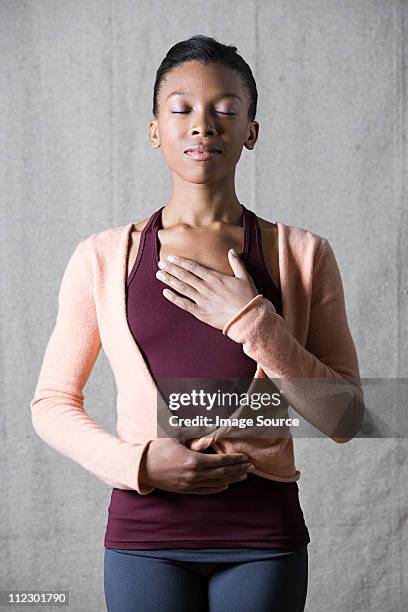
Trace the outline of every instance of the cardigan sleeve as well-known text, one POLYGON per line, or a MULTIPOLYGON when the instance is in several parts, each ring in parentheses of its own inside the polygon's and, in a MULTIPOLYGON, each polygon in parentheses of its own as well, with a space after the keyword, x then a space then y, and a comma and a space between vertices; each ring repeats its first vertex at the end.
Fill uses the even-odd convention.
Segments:
POLYGON ((30 404, 33 427, 40 438, 60 453, 79 464, 100 480, 112 487, 128 490, 135 490, 144 495, 150 493, 155 488, 142 485, 139 478, 142 460, 150 440, 139 443, 129 443, 108 432, 85 412, 83 390, 101 348, 91 277, 86 267, 86 252, 83 240, 77 245, 66 266, 58 295, 58 311, 55 324, 46 348, 33 398, 30 404))
POLYGON ((260 364, 265 373, 278 387, 287 401, 306 421, 337 442, 346 442, 355 436, 361 426, 364 410, 364 402, 357 355, 347 320, 343 285, 338 265, 332 247, 327 239, 322 238, 320 248, 313 267, 311 301, 307 341, 305 347, 287 329, 283 317, 278 314, 270 301, 263 297, 253 300, 252 306, 237 313, 224 331, 232 339, 243 344, 243 351, 260 364))

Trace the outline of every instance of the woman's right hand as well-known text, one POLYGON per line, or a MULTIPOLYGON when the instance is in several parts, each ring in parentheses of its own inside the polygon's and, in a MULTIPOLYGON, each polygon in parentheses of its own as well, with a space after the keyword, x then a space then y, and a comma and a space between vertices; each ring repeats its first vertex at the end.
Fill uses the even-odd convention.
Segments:
POLYGON ((253 465, 247 461, 247 456, 243 453, 223 454, 207 454, 197 451, 193 451, 187 448, 175 438, 157 438, 149 443, 140 467, 140 475, 139 479, 142 484, 172 492, 205 495, 223 491, 233 482, 244 480, 253 465))

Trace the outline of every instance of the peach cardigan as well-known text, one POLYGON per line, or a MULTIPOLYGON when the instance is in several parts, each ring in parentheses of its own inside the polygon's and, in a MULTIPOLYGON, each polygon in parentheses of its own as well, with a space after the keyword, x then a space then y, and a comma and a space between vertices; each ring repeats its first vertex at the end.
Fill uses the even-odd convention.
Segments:
MULTIPOLYGON (((151 441, 158 437, 157 418, 158 389, 142 354, 130 331, 126 316, 126 299, 127 261, 132 223, 91 234, 77 244, 65 268, 58 295, 58 312, 55 325, 46 348, 33 398, 30 404, 33 427, 40 438, 59 452, 82 466, 96 477, 111 487, 147 494, 155 489, 139 481, 141 459, 151 441), (83 390, 102 346, 114 374, 117 391, 117 416, 116 435, 110 434, 85 412, 83 390)), ((242 344, 244 352, 258 363, 252 384, 259 378, 276 379, 289 405, 311 425, 338 442, 348 441, 357 433, 362 421, 364 407, 357 355, 347 321, 342 281, 334 253, 328 241, 308 230, 278 222, 279 272, 284 316, 278 315, 271 301, 259 294, 230 319, 221 333, 242 344), (322 393, 320 384, 310 391, 296 383, 296 379, 316 379, 335 384, 347 382, 346 392, 322 393), (348 410, 348 434, 340 438, 333 436, 337 423, 344 419, 345 405, 348 410)), ((295 465, 291 431, 284 437, 220 437, 221 429, 210 436, 191 439, 185 444, 193 450, 203 450, 211 444, 217 452, 245 452, 256 467, 255 474, 282 482, 296 481, 301 476, 295 465)))

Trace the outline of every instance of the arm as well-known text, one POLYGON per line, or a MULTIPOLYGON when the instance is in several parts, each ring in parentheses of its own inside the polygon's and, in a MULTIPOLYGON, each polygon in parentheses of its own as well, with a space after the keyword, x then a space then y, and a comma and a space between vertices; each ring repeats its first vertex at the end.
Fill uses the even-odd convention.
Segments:
POLYGON ((83 390, 95 362, 101 346, 91 279, 86 267, 86 255, 84 241, 80 241, 74 251, 65 270, 59 292, 58 300, 59 306, 56 322, 46 349, 33 399, 30 404, 33 427, 40 438, 60 453, 81 465, 99 479, 112 487, 128 490, 136 490, 141 494, 149 494, 155 487, 144 487, 140 481, 141 464, 150 440, 140 443, 128 443, 111 434, 100 426, 85 412, 83 404, 83 390))
POLYGON ((356 351, 347 321, 342 280, 334 253, 327 239, 323 239, 313 269, 311 307, 307 342, 304 348, 287 329, 284 320, 276 311, 272 303, 262 296, 257 296, 230 319, 222 331, 232 339, 243 344, 243 351, 260 364, 265 373, 280 389, 290 405, 304 418, 316 428, 338 442, 348 441, 357 433, 361 425, 364 409, 363 394, 356 351), (340 423, 341 428, 340 437, 335 436, 340 423), (319 379, 315 383, 307 379, 319 379))

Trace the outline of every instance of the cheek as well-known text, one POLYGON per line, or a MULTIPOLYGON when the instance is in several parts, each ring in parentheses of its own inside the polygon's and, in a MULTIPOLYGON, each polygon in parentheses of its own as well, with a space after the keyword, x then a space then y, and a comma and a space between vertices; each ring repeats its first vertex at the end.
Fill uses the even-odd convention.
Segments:
POLYGON ((162 154, 165 160, 169 162, 175 163, 182 158, 183 153, 182 148, 183 137, 180 133, 180 129, 175 126, 170 125, 166 125, 166 127, 160 131, 160 141, 162 154))

